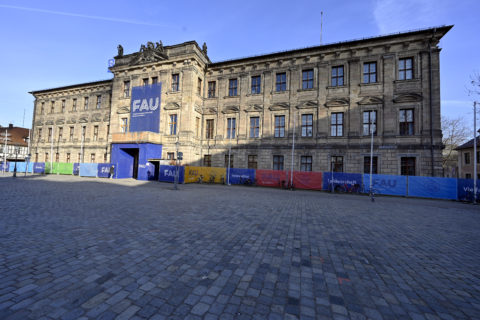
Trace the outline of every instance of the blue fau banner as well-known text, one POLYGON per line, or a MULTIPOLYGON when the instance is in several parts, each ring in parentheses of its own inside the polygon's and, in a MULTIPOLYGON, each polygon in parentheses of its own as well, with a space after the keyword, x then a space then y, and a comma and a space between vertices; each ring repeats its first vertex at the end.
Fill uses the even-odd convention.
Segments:
POLYGON ((417 176, 408 176, 408 196, 420 197, 429 198, 448 199, 455 200, 457 199, 457 179, 451 178, 423 177, 417 176))
MULTIPOLYGON (((372 174, 372 187, 375 194, 393 195, 400 196, 407 196, 407 176, 398 176, 390 175, 372 174)), ((365 193, 370 193, 370 174, 364 174, 364 187, 365 193)))
POLYGON ((45 173, 45 163, 36 163, 38 162, 34 163, 33 168, 33 172, 36 173, 43 173, 41 174, 45 173))
MULTIPOLYGON (((457 186, 458 200, 463 201, 469 201, 469 202, 473 201, 473 192, 474 186, 473 179, 458 179, 457 184, 457 186)), ((477 193, 476 200, 480 199, 480 180, 477 180, 477 193)))
POLYGON ((160 116, 161 83, 159 83, 150 85, 134 87, 132 88, 131 109, 130 132, 148 131, 153 132, 159 132, 160 116))
MULTIPOLYGON (((229 180, 230 184, 247 184, 249 185, 254 183, 255 179, 255 170, 253 169, 248 169, 230 168, 229 176, 229 180)), ((229 171, 227 168, 227 172, 229 171)))
POLYGON ((333 182, 332 179, 332 172, 323 172, 323 190, 327 190, 331 191, 332 187, 335 191, 339 192, 358 193, 363 192, 362 187, 362 174, 333 172, 333 182))
MULTIPOLYGON (((160 165, 159 181, 165 182, 169 182, 173 183, 175 178, 175 168, 177 167, 170 165, 160 165)), ((185 182, 184 181, 184 169, 186 169, 182 166, 178 166, 179 174, 179 178, 178 182, 181 183, 185 182)))
POLYGON ((98 166, 97 173, 97 177, 102 178, 109 178, 110 176, 110 169, 112 165, 113 164, 105 163, 99 163, 98 166))

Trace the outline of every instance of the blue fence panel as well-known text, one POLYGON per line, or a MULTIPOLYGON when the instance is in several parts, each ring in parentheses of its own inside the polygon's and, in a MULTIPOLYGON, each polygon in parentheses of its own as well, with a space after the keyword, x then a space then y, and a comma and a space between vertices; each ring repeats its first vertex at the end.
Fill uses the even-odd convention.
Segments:
POLYGON ((44 174, 45 172, 45 163, 39 162, 35 162, 33 165, 33 172, 36 173, 40 173, 44 174))
POLYGON ((232 184, 254 184, 255 178, 255 170, 253 169, 248 169, 230 168, 230 170, 227 169, 227 173, 229 170, 229 183, 232 184))
POLYGON ((79 175, 80 165, 80 163, 74 163, 73 166, 73 175, 79 175))
POLYGON ((323 190, 332 190, 332 186, 335 191, 346 192, 351 192, 353 193, 362 192, 362 174, 351 173, 323 172, 323 190), (332 174, 333 176, 333 182, 332 179, 332 174))
POLYGON ((457 179, 451 178, 423 177, 417 176, 408 176, 408 196, 431 198, 457 200, 457 179))
POLYGON ((98 164, 96 163, 80 163, 80 167, 79 174, 81 176, 91 177, 95 177, 97 176, 98 168, 98 164))
POLYGON ((101 163, 99 164, 98 165, 98 169, 97 176, 100 178, 109 178, 110 176, 110 169, 112 165, 113 164, 105 163, 101 163))
MULTIPOLYGON (((159 171, 160 169, 159 176, 159 180, 163 182, 169 182, 173 183, 175 178, 175 166, 167 165, 161 165, 159 171)), ((184 177, 185 169, 182 165, 178 167, 179 171, 179 183, 183 183, 184 181, 184 177)))
MULTIPOLYGON (((473 201, 473 193, 474 183, 473 179, 458 179, 457 184, 457 196, 458 200, 463 201, 473 201)), ((476 200, 480 199, 480 180, 477 180, 477 193, 476 200)))
MULTIPOLYGON (((373 190, 375 194, 393 195, 400 196, 407 196, 407 176, 396 176, 390 175, 372 174, 372 182, 373 190)), ((370 193, 370 175, 365 173, 363 177, 364 189, 365 193, 370 193)))
POLYGON ((10 172, 14 172, 15 168, 15 163, 16 165, 16 171, 19 172, 25 172, 26 167, 26 163, 24 162, 9 162, 9 170, 10 172))

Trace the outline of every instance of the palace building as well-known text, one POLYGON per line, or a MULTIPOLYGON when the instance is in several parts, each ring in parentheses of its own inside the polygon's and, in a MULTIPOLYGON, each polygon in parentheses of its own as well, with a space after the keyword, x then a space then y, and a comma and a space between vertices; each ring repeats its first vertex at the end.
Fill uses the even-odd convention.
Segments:
POLYGON ((201 47, 194 41, 165 46, 160 42, 143 44, 138 52, 124 54, 120 45, 112 68, 113 79, 30 92, 35 96, 32 147, 32 160, 39 162, 111 162, 122 172, 119 176, 144 179, 144 166, 175 159, 178 151, 184 153, 181 164, 222 167, 227 166, 229 150, 231 167, 282 170, 290 170, 293 162, 294 170, 317 171, 369 172, 371 135, 373 131, 373 171, 379 174, 442 176, 442 134, 440 124, 440 40, 453 26, 432 28, 216 62, 209 60, 206 44, 201 47))

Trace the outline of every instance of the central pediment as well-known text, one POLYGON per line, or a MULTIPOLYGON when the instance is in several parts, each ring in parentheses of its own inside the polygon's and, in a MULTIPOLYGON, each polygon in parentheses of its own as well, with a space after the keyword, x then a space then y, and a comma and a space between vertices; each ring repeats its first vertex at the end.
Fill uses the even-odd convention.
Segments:
POLYGON ((148 42, 146 46, 142 44, 139 52, 135 54, 134 58, 131 60, 130 65, 136 65, 161 61, 167 60, 168 56, 166 55, 165 50, 161 42, 157 42, 154 46, 153 42, 148 42))

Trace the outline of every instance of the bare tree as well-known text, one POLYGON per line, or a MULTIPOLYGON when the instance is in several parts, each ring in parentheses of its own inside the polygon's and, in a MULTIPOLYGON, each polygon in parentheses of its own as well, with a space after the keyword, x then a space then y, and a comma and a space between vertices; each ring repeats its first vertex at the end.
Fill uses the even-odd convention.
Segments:
POLYGON ((456 167, 457 161, 457 153, 455 148, 459 146, 468 140, 469 136, 469 131, 464 118, 460 116, 455 118, 442 117, 441 121, 442 133, 443 133, 442 142, 445 147, 443 151, 442 158, 442 164, 443 168, 448 170, 449 168, 456 167))

